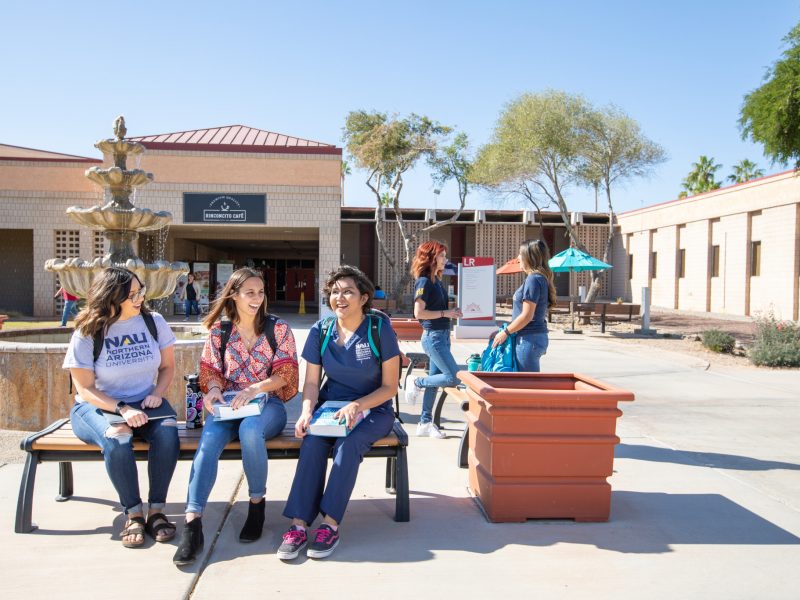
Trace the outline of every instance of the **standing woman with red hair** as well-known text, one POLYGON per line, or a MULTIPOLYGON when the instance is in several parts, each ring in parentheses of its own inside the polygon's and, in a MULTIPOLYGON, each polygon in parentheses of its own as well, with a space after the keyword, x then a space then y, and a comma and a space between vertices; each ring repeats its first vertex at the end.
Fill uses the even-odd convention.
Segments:
POLYGON ((414 305, 414 315, 420 322, 424 330, 421 340, 423 350, 429 356, 429 371, 427 377, 415 379, 405 392, 406 400, 409 404, 416 404, 421 395, 423 399, 420 419, 417 430, 417 436, 440 438, 446 437, 432 422, 432 411, 437 388, 453 386, 460 383, 456 376, 458 368, 450 349, 450 319, 462 317, 461 309, 448 309, 448 294, 442 282, 442 275, 447 259, 447 248, 440 242, 432 240, 419 245, 410 271, 415 278, 414 305))

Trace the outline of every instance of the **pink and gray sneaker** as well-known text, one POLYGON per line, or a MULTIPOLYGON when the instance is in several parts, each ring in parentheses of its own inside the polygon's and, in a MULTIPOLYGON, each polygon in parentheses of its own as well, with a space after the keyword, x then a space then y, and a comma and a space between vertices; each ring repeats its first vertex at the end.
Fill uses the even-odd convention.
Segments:
POLYGON ((311 541, 307 550, 307 557, 318 559, 324 558, 332 554, 339 542, 340 538, 339 533, 326 523, 322 523, 319 528, 313 531, 311 535, 311 541))
POLYGON ((305 529, 292 525, 283 536, 283 541, 277 552, 278 558, 282 560, 291 560, 296 559, 301 549, 306 546, 308 539, 305 529))

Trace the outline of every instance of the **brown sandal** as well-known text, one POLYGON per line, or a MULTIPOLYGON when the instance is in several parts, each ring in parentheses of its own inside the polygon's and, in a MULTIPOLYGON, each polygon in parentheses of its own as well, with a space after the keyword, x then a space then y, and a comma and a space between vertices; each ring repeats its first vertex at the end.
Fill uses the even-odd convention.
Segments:
POLYGON ((140 547, 144 544, 145 522, 143 517, 130 517, 127 521, 125 526, 121 533, 122 541, 122 545, 127 548, 135 548, 140 547), (128 537, 137 536, 137 535, 141 536, 141 539, 137 541, 126 541, 124 538, 128 537))
POLYGON ((167 518, 164 514, 159 512, 149 516, 145 525, 145 530, 149 536, 153 538, 157 542, 162 543, 170 541, 175 537, 176 531, 176 527, 173 523, 169 522, 167 518))

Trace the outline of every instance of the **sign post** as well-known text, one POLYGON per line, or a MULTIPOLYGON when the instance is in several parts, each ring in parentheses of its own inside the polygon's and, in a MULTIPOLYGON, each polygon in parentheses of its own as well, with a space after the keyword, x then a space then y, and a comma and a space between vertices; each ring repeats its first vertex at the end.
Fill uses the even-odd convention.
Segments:
POLYGON ((458 266, 458 279, 459 283, 458 304, 462 311, 463 317, 458 320, 455 330, 455 339, 488 339, 489 335, 496 330, 495 311, 496 299, 496 273, 494 265, 494 259, 490 257, 463 257, 461 262, 458 266))

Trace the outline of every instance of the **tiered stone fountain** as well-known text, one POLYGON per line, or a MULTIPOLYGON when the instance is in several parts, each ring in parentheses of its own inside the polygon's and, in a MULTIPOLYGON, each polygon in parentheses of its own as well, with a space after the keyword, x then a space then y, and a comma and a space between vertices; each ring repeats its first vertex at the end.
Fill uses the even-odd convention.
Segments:
POLYGON ((133 251, 133 245, 142 231, 150 231, 162 229, 170 223, 172 216, 169 212, 152 210, 134 206, 130 198, 135 189, 153 181, 153 175, 139 169, 127 170, 127 158, 143 154, 146 149, 140 143, 125 140, 126 130, 124 118, 120 115, 115 122, 114 131, 116 138, 99 141, 95 146, 106 156, 112 155, 114 166, 107 168, 92 167, 86 171, 86 177, 110 192, 111 200, 104 205, 89 208, 71 207, 66 210, 67 214, 80 225, 102 231, 109 242, 109 253, 90 262, 79 258, 51 259, 45 263, 45 269, 58 274, 63 287, 76 296, 85 297, 96 273, 109 266, 123 266, 134 272, 147 288, 146 299, 152 300, 168 296, 174 291, 178 277, 189 272, 188 263, 160 260, 146 265, 133 251))

